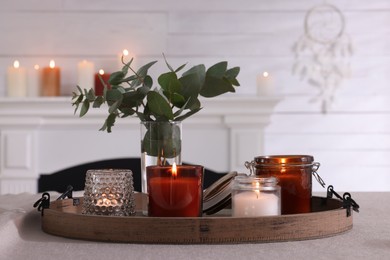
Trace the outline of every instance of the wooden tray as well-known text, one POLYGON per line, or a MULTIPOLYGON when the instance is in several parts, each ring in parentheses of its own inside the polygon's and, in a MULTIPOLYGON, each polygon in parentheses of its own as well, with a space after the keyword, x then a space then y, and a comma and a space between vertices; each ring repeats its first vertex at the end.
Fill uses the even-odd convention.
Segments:
MULTIPOLYGON (((133 243, 180 244, 219 244, 275 242, 321 238, 339 234, 352 229, 353 221, 352 215, 347 218, 346 209, 342 209, 342 201, 317 197, 312 197, 312 213, 263 217, 235 218, 228 215, 229 211, 215 215, 196 218, 166 218, 139 216, 125 217, 81 215, 81 205, 73 206, 73 199, 52 201, 49 208, 44 210, 42 218, 42 230, 50 234, 70 238, 99 241, 133 243)), ((136 200, 141 200, 141 194, 136 194, 136 200)))

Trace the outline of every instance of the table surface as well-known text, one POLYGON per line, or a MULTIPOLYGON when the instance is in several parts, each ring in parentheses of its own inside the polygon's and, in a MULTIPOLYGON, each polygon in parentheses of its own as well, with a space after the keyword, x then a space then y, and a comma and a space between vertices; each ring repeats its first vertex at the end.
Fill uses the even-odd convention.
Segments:
MULTIPOLYGON (((110 243, 76 240, 54 236, 44 233, 41 229, 41 215, 32 206, 34 202, 40 198, 42 194, 33 194, 25 193, 14 195, 0 195, 0 259, 140 259, 225 259, 321 259, 390 259, 390 192, 353 192, 352 197, 360 206, 360 213, 353 212, 353 229, 343 234, 321 239, 271 243, 258 243, 219 245, 167 245, 145 244, 130 244, 110 243)), ((57 198, 59 194, 52 192, 52 198, 57 198)), ((320 196, 325 196, 325 194, 314 194, 320 196)))

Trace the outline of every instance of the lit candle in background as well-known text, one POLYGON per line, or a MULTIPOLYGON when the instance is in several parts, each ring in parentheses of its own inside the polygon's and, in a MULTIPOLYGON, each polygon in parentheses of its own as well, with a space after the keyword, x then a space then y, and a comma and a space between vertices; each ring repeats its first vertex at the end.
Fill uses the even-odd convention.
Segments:
POLYGON ((41 77, 41 73, 39 65, 35 64, 33 68, 28 71, 28 90, 27 92, 29 97, 35 97, 40 96, 40 89, 41 77))
POLYGON ((104 84, 102 83, 102 79, 106 85, 109 90, 111 87, 108 83, 109 77, 110 79, 110 74, 106 73, 105 73, 103 69, 100 69, 98 73, 95 74, 94 84, 95 88, 95 95, 102 96, 103 94, 104 88, 104 84), (101 77, 101 79, 99 78, 101 77), (100 74, 100 77, 99 76, 100 74))
POLYGON ((8 68, 7 73, 7 93, 9 97, 25 97, 27 94, 27 78, 26 69, 20 66, 19 60, 15 60, 13 66, 8 68))
POLYGON ((41 92, 42 96, 59 96, 60 94, 60 70, 57 66, 56 68, 54 60, 51 60, 49 66, 50 67, 47 67, 43 68, 42 75, 42 87, 41 92))
POLYGON ((133 60, 131 64, 131 68, 135 70, 136 72, 138 69, 135 60, 136 58, 134 54, 135 53, 131 53, 126 49, 124 49, 119 55, 119 65, 118 63, 119 68, 117 69, 122 70, 124 64, 122 62, 122 57, 124 63, 128 63, 133 57, 133 60))
POLYGON ((92 88, 94 85, 94 65, 93 63, 86 60, 84 60, 78 63, 78 78, 77 85, 81 88, 92 88))
POLYGON ((262 74, 257 76, 257 92, 258 96, 265 96, 274 94, 274 84, 272 76, 268 71, 264 71, 262 74))

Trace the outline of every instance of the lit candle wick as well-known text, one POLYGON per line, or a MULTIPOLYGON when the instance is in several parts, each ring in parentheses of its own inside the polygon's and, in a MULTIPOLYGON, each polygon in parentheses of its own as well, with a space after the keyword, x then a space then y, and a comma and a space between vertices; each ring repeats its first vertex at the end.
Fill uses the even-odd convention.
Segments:
POLYGON ((104 73, 105 73, 103 69, 100 69, 99 72, 100 75, 104 75, 104 73))
POLYGON ((172 168, 172 175, 175 179, 177 176, 177 168, 176 163, 173 163, 172 168))
POLYGON ((255 188, 254 190, 256 194, 256 198, 258 199, 260 194, 260 186, 259 182, 255 182, 254 184, 255 188))
POLYGON ((263 77, 266 78, 269 76, 269 73, 266 71, 263 72, 263 77))
POLYGON ((15 60, 13 64, 14 68, 19 68, 20 64, 18 60, 15 60))
POLYGON ((50 60, 49 67, 53 69, 55 66, 55 61, 54 60, 50 60))

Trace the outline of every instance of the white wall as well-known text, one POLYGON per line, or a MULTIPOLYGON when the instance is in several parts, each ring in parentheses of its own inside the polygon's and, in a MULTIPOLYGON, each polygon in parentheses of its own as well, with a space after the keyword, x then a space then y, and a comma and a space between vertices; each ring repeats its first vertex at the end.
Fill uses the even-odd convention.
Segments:
MULTIPOLYGON (((31 67, 36 63, 45 66, 53 57, 62 70, 62 95, 69 95, 76 83, 76 63, 83 59, 89 59, 98 66, 112 71, 117 68, 117 55, 125 47, 134 53, 139 65, 154 59, 161 60, 152 73, 159 73, 165 68, 160 53, 165 53, 171 64, 178 66, 187 61, 191 64, 204 63, 208 65, 220 60, 228 60, 231 65, 241 67, 239 95, 252 95, 256 94, 256 76, 264 70, 270 71, 274 79, 274 87, 278 94, 285 96, 284 101, 279 104, 265 135, 265 154, 311 153, 321 164, 320 173, 324 179, 338 190, 390 190, 390 75, 388 71, 390 67, 390 0, 348 0, 328 1, 341 9, 346 19, 346 32, 350 35, 355 51, 350 60, 352 70, 350 78, 344 80, 336 94, 335 102, 327 114, 322 114, 319 103, 309 103, 310 99, 317 94, 316 89, 292 74, 292 66, 294 62, 293 45, 303 33, 303 20, 307 10, 325 1, 307 0, 294 1, 288 0, 206 0, 190 1, 168 0, 163 1, 143 0, 118 0, 114 1, 98 0, 1 0, 0 8, 0 82, 5 82, 5 70, 15 59, 19 59, 23 65, 31 67)), ((0 95, 5 96, 5 85, 0 83, 0 95)))

